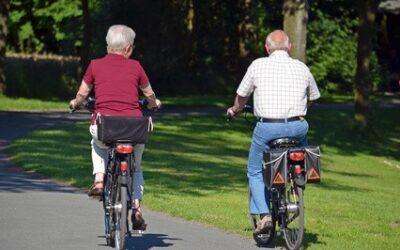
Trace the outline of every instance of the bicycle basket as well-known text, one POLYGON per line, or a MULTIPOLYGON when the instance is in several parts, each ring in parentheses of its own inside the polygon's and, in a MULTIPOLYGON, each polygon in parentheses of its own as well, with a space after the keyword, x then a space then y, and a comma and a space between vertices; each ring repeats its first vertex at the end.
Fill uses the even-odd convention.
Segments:
POLYGON ((320 156, 320 150, 319 146, 306 146, 305 148, 304 146, 305 152, 305 168, 307 172, 307 183, 319 183, 320 181, 320 173, 321 169, 320 156))
POLYGON ((144 116, 142 117, 131 117, 111 116, 107 116, 98 114, 96 119, 96 123, 98 127, 98 139, 104 143, 104 144, 108 144, 119 141, 125 141, 130 142, 136 144, 143 144, 148 142, 149 137, 149 133, 152 129, 152 122, 151 117, 144 116))
POLYGON ((265 185, 269 188, 276 186, 280 186, 286 184, 287 172, 287 157, 288 149, 271 149, 270 151, 264 152, 263 163, 263 173, 264 181, 265 185))

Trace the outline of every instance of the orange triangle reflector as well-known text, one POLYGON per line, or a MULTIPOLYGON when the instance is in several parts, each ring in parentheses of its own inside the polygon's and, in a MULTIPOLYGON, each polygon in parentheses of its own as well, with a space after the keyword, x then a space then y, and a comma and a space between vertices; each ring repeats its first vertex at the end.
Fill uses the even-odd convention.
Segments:
POLYGON ((311 180, 319 180, 320 178, 320 176, 314 167, 313 167, 310 172, 308 176, 308 179, 311 180))
POLYGON ((281 174, 280 172, 277 172, 273 181, 273 184, 283 184, 285 183, 284 179, 281 174))

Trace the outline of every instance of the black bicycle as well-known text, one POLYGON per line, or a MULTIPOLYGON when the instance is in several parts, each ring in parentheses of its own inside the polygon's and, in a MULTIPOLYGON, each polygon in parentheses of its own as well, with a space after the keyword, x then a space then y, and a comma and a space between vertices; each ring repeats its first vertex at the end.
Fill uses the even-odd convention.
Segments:
MULTIPOLYGON (((104 212, 105 232, 107 245, 119 249, 125 249, 125 245, 126 237, 130 236, 128 217, 132 202, 132 189, 133 175, 135 170, 134 163, 134 145, 138 143, 143 143, 147 141, 148 133, 151 129, 151 120, 147 117, 135 118, 109 117, 105 116, 101 117, 98 116, 96 120, 99 132, 99 139, 110 147, 109 156, 104 181, 104 190, 102 198, 104 212)), ((95 98, 89 98, 85 100, 80 108, 85 109, 92 113, 94 112, 95 98)), ((145 106, 146 102, 141 100, 141 106, 145 106)), ((141 223, 139 222, 131 221, 133 225, 141 223)), ((132 220, 137 219, 133 215, 132 220)))
MULTIPOLYGON (((304 192, 306 183, 320 182, 320 150, 318 146, 311 146, 299 147, 299 139, 287 137, 288 138, 278 138, 269 142, 270 151, 264 152, 263 163, 263 175, 266 191, 269 195, 269 206, 271 211, 272 223, 272 227, 267 232, 259 233, 256 232, 257 224, 260 219, 257 215, 251 215, 251 221, 254 231, 253 236, 258 246, 268 246, 275 237, 276 231, 276 223, 283 233, 287 249, 293 250, 301 248, 304 236, 304 192)), ((245 114, 245 119, 248 121, 247 113, 253 113, 253 108, 247 104, 243 111, 245 114)), ((251 191, 248 196, 251 197, 251 191)))

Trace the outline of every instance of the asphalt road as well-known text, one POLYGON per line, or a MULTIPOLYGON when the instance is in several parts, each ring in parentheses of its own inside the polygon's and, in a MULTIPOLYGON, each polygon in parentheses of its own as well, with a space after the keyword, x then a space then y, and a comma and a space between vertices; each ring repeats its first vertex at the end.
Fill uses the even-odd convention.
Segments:
MULTIPOLYGON (((8 143, 30 131, 71 123, 77 120, 88 119, 88 114, 46 113, 11 112, 0 112, 0 249, 27 249, 34 250, 53 249, 57 250, 78 249, 111 249, 105 245, 103 218, 101 203, 88 199, 86 193, 81 190, 52 181, 33 173, 24 172, 20 168, 9 161, 4 153, 4 149, 8 143)), ((241 236, 224 232, 209 226, 174 218, 144 209, 144 215, 148 225, 148 230, 141 235, 135 235, 127 240, 127 249, 141 250, 158 249, 189 250, 232 250, 259 249, 251 239, 246 239, 241 236)), ((180 111, 176 111, 176 115, 183 113, 180 111)), ((188 115, 195 114, 193 110, 188 115)), ((172 111, 169 115, 175 115, 172 111)))

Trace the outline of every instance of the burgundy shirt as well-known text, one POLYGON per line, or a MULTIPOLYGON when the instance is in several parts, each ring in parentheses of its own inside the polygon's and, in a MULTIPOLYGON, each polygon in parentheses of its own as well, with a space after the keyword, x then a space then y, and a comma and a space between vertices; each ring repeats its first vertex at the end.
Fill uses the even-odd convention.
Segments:
POLYGON ((149 83, 149 80, 144 70, 138 61, 123 57, 125 56, 110 53, 102 58, 92 60, 89 65, 83 79, 89 86, 94 85, 95 96, 96 100, 94 118, 97 113, 104 115, 127 116, 142 116, 142 112, 139 103, 139 87, 143 87, 149 83))

